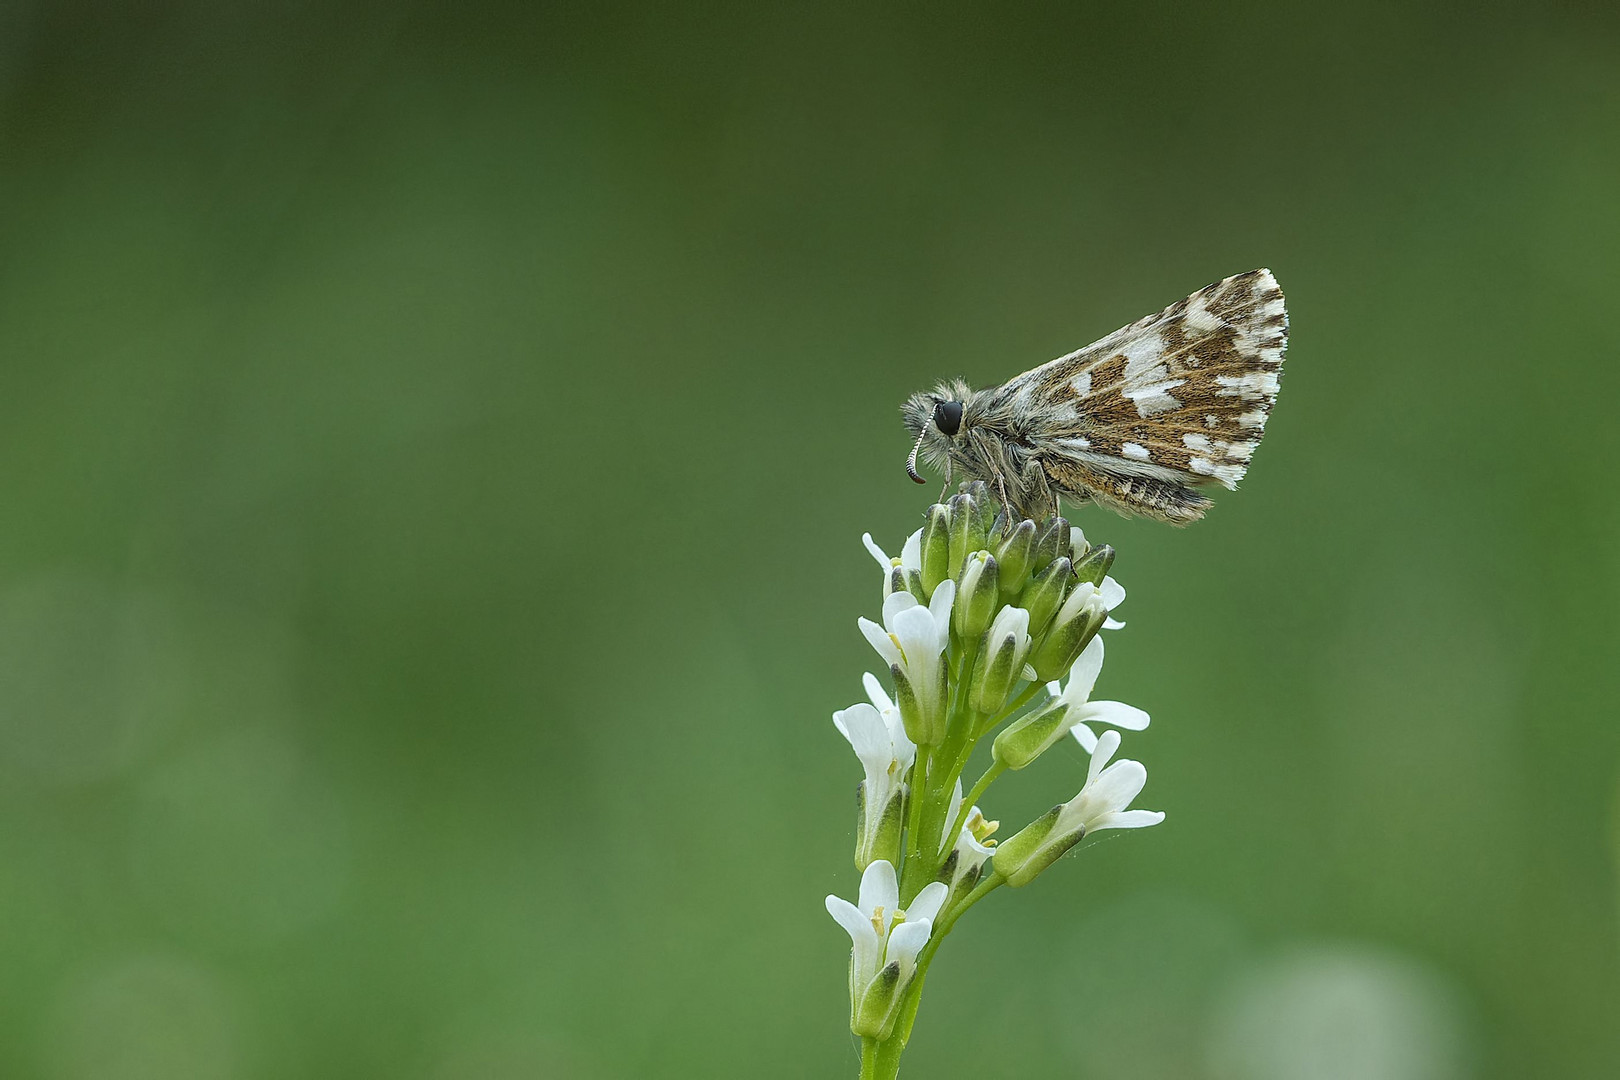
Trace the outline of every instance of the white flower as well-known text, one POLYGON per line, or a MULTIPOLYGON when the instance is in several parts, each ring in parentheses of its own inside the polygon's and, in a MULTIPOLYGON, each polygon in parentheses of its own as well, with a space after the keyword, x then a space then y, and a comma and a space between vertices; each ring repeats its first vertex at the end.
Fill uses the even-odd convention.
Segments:
POLYGON ((954 581, 944 581, 934 591, 930 605, 924 606, 908 592, 892 592, 883 602, 883 626, 863 618, 858 621, 862 633, 889 666, 908 737, 920 745, 933 745, 943 740, 947 686, 944 654, 948 646, 955 587, 954 581))
POLYGON ((1014 887, 1026 884, 1087 834, 1111 828, 1139 828, 1157 824, 1165 818, 1162 812, 1126 809, 1146 784, 1147 772, 1141 763, 1127 759, 1108 764, 1120 743, 1119 733, 1111 729, 1101 735, 1091 757, 1086 783, 1073 799, 1047 813, 996 849, 996 868, 1014 887))
POLYGON ((898 885, 894 868, 887 860, 873 861, 863 874, 857 905, 830 894, 825 901, 828 912, 850 935, 852 946, 850 973, 852 1029, 856 1034, 884 1038, 892 1028, 896 1003, 915 969, 917 955, 930 938, 933 921, 947 895, 947 886, 937 881, 923 888, 906 911, 898 909, 898 885))
POLYGON ((1162 812, 1126 809, 1146 785, 1147 771, 1140 762, 1125 759, 1109 764, 1121 741, 1118 731, 1108 730, 1101 736, 1092 752, 1086 783, 1076 797, 1064 805, 1058 816, 1057 831, 1076 826, 1085 834, 1113 828, 1139 828, 1159 824, 1165 816, 1162 812))
POLYGON ((1090 701, 1089 697, 1102 668, 1104 657, 1104 643, 1100 635, 1090 641, 1070 669, 1067 687, 1056 681, 1047 684, 1047 690, 1056 703, 1067 706, 1069 710, 1062 720, 1088 754, 1098 746, 1097 736, 1086 724, 1101 723, 1128 730, 1143 730, 1149 726, 1150 716, 1145 711, 1117 701, 1090 701))
POLYGON ((903 781, 915 758, 916 747, 905 733, 898 708, 890 700, 875 677, 869 673, 862 679, 872 704, 858 704, 833 714, 833 723, 849 743, 863 766, 865 777, 861 791, 861 820, 856 852, 857 866, 864 869, 879 855, 885 854, 881 832, 886 821, 892 821, 894 846, 899 842, 898 826, 905 787, 903 781))
POLYGON ((869 533, 863 534, 862 541, 884 572, 884 598, 894 593, 907 590, 907 577, 911 571, 921 572, 921 542, 922 532, 920 528, 908 537, 898 558, 892 558, 877 545, 869 533))

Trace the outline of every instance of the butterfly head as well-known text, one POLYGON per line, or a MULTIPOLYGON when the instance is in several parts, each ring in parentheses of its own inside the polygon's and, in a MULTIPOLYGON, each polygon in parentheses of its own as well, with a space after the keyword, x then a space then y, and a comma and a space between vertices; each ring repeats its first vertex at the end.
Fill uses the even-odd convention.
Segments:
POLYGON ((916 472, 916 461, 920 451, 928 461, 937 465, 947 461, 952 443, 963 429, 966 404, 973 394, 967 384, 957 381, 940 385, 933 390, 915 394, 901 406, 905 424, 916 440, 907 462, 907 472, 918 484, 926 481, 916 472))

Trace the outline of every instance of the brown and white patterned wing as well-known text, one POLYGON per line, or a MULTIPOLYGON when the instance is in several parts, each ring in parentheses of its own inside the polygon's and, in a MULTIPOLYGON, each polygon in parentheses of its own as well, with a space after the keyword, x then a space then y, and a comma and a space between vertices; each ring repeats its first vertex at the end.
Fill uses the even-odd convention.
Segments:
POLYGON ((1243 477, 1277 395, 1287 336, 1287 318, 1283 294, 1269 270, 1261 269, 1222 280, 1091 345, 1023 374, 995 391, 996 404, 1028 419, 1030 440, 1049 454, 1064 458, 1078 473, 1136 477, 1161 484, 1217 482, 1231 489, 1243 477))

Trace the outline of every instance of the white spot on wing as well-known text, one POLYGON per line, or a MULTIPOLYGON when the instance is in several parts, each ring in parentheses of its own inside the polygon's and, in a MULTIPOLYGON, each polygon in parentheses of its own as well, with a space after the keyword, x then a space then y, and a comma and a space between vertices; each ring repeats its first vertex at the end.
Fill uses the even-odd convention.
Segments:
POLYGON ((1157 332, 1150 332, 1125 343, 1119 350, 1119 354, 1125 357, 1126 363, 1122 381, 1127 386, 1135 386, 1162 380, 1169 374, 1161 362, 1164 355, 1163 339, 1157 332))
POLYGON ((1089 449, 1091 445, 1088 439, 1081 437, 1073 437, 1059 440, 1059 444, 1083 450, 1089 449))
POLYGON ((1237 482, 1241 480, 1246 470, 1245 466, 1238 464, 1216 464, 1205 458, 1200 457, 1190 459, 1189 467, 1193 473, 1212 477, 1229 489, 1235 488, 1237 482))
POLYGON ((1272 370, 1246 372, 1238 376, 1217 375, 1216 380, 1221 389, 1217 391, 1217 396, 1236 397, 1246 400, 1268 400, 1275 397, 1278 391, 1278 382, 1277 373, 1272 370))
POLYGON ((1123 391, 1123 395, 1133 401, 1140 417, 1146 418, 1179 409, 1182 403, 1170 394, 1170 390, 1183 384, 1186 380, 1171 380, 1144 386, 1128 386, 1123 391))
POLYGON ((1071 378, 1070 384, 1076 393, 1082 397, 1089 395, 1091 391, 1092 378, 1091 373, 1088 369, 1079 373, 1071 378))
POLYGON ((1125 457, 1141 461, 1151 460, 1151 456, 1148 450, 1142 445, 1132 442, 1124 442, 1121 447, 1121 454, 1125 457))
POLYGON ((1203 296, 1195 294, 1190 300, 1184 316, 1185 323, 1195 331, 1206 333, 1221 328, 1225 322, 1209 311, 1203 296))

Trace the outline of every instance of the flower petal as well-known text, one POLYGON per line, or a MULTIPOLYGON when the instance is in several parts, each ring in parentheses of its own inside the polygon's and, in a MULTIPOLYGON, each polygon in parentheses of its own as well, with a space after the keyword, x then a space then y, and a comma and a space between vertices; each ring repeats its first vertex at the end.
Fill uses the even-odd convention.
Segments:
POLYGON ((935 881, 924 887, 917 895, 906 909, 907 925, 920 921, 931 921, 936 917, 948 894, 948 886, 941 882, 935 881))
POLYGON ((863 533, 862 542, 886 574, 892 567, 892 560, 874 541, 870 533, 863 533))
POLYGON ((1147 779, 1146 767, 1135 761, 1126 759, 1114 763, 1107 768, 1092 782, 1088 784, 1085 793, 1089 818, 1094 819, 1106 814, 1113 814, 1125 809, 1144 787, 1147 779))
POLYGON ((936 587, 930 602, 929 609, 942 634, 941 650, 944 646, 944 639, 948 634, 955 593, 955 581, 948 579, 936 587))
POLYGON ((898 905, 898 885, 894 866, 886 860, 878 859, 869 864, 861 880, 858 905, 869 919, 879 908, 883 909, 886 925, 898 905))
POLYGON ((1073 707, 1086 703, 1103 666, 1104 656, 1103 639, 1099 636, 1094 636, 1071 667, 1068 678, 1068 684, 1063 690, 1062 699, 1073 707))
POLYGON ((1105 829, 1115 829, 1148 827, 1162 822, 1165 817, 1163 812, 1144 810, 1128 810, 1106 815, 1091 826, 1089 830, 1093 832, 1105 829))
POLYGON ((930 919, 908 921, 895 928, 889 935, 884 956, 885 963, 900 962, 902 978, 909 973, 916 957, 931 935, 932 924, 930 919))
POLYGON ((834 722, 845 735, 866 771, 869 779, 884 775, 893 759, 894 748, 889 729, 882 716, 874 706, 863 702, 834 714, 834 722))
POLYGON ((908 537, 904 544, 900 558, 902 567, 907 570, 921 570, 921 546, 922 530, 918 529, 908 537))
POLYGON ((1099 591, 1105 607, 1111 611, 1126 599, 1126 591, 1117 581, 1110 576, 1105 576, 1099 591))
POLYGON ((874 947, 878 944, 876 931, 872 925, 870 915, 863 912, 853 904, 837 896, 828 895, 825 900, 826 910, 850 936, 854 946, 858 948, 863 945, 874 947))
POLYGON ((1087 753, 1095 753, 1098 743, 1098 738, 1094 732, 1082 723, 1076 723, 1070 733, 1087 753))
POLYGON ((862 618, 857 621, 860 631, 889 666, 900 664, 904 661, 900 649, 884 628, 869 620, 862 618))
POLYGON ((916 598, 906 591, 896 591, 885 598, 882 610, 883 626, 892 629, 896 617, 903 611, 921 606, 916 598))
POLYGON ((1120 743, 1120 737, 1117 731, 1111 730, 1105 732, 1099 737, 1097 746, 1092 752, 1086 784, 1088 788, 1094 783, 1108 762, 1117 751, 1120 743))
POLYGON ((904 655, 904 665, 913 673, 919 671, 921 665, 938 656, 941 650, 940 636, 933 617, 927 609, 917 606, 900 611, 889 625, 892 633, 904 655))
POLYGON ((1121 702, 1104 700, 1085 703, 1080 709, 1082 721, 1108 724, 1126 730, 1138 731, 1146 729, 1150 723, 1150 715, 1145 711, 1121 702))
POLYGON ((894 708, 894 703, 885 691, 879 679, 870 672, 863 674, 863 686, 872 704, 881 712, 886 712, 894 708))

